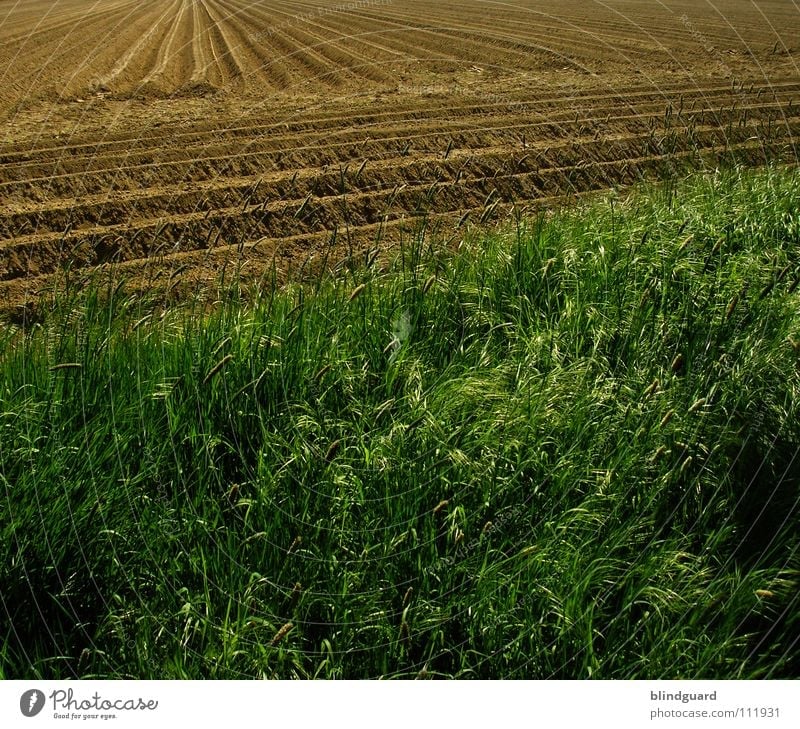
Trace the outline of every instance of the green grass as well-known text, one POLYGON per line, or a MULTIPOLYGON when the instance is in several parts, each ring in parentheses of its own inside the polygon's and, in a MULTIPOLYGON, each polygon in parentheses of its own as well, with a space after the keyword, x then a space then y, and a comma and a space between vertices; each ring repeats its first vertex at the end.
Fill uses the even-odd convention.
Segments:
POLYGON ((54 302, 44 321, 23 331, 7 325, 0 336, 0 593, 3 603, 0 673, 5 678, 474 677, 553 678, 797 678, 800 629, 798 499, 800 492, 800 172, 769 169, 717 173, 520 221, 501 231, 471 233, 455 252, 420 233, 387 272, 365 267, 338 279, 262 295, 253 307, 231 301, 210 315, 181 309, 150 317, 124 289, 78 291, 54 302))

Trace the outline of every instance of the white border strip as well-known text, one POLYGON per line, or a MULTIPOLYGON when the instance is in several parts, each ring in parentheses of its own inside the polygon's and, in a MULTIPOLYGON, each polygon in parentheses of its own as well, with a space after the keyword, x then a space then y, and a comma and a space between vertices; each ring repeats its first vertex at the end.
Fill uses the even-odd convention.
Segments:
POLYGON ((0 725, 4 727, 71 726, 142 726, 153 727, 210 726, 232 729, 254 721, 265 727, 281 726, 291 729, 346 726, 350 729, 405 729, 435 727, 463 729, 495 727, 607 727, 615 729, 668 726, 684 723, 695 726, 800 727, 800 690, 794 681, 541 681, 470 682, 466 681, 329 682, 183 681, 0 681, 0 725), (22 705, 30 706, 33 694, 35 716, 24 716, 22 705), (43 695, 43 706, 36 707, 43 695))

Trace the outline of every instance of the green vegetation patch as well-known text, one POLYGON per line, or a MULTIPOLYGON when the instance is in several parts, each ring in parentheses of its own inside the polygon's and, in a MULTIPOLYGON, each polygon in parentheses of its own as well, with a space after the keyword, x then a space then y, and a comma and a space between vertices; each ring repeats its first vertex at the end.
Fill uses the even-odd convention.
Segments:
POLYGON ((184 309, 149 315, 122 289, 78 293, 58 300, 42 323, 25 331, 7 327, 0 336, 0 593, 7 619, 0 635, 0 672, 4 677, 227 678, 252 677, 774 678, 798 675, 798 496, 800 492, 800 174, 794 170, 720 172, 519 221, 498 232, 473 231, 452 251, 421 231, 387 272, 366 266, 339 279, 262 294, 254 307, 230 302, 209 316, 184 309))

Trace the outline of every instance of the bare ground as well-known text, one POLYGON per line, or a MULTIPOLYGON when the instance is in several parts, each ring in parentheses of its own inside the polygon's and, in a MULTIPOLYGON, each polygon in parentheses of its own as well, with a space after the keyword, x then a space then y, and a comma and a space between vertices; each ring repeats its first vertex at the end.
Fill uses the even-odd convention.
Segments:
POLYGON ((512 206, 534 207, 660 174, 732 160, 753 164, 798 161, 800 13, 791 3, 728 1, 715 4, 570 1, 558 4, 529 0, 517 4, 394 2, 287 3, 234 0, 3 2, 0 8, 0 301, 6 313, 37 299, 67 267, 73 273, 111 267, 134 287, 184 293, 199 290, 232 264, 247 281, 274 271, 278 279, 305 265, 321 266, 389 247, 426 217, 458 235, 460 225, 497 220, 512 206))

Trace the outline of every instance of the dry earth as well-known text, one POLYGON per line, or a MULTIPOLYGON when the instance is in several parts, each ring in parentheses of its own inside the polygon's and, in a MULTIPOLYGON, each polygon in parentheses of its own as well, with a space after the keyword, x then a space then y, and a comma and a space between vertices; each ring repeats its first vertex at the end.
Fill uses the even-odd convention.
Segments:
POLYGON ((533 207, 668 171, 734 159, 756 165, 772 159, 797 163, 800 125, 800 6, 790 1, 589 0, 494 2, 483 1, 349 0, 298 2, 231 0, 98 0, 0 1, 0 309, 17 316, 68 268, 71 276, 103 266, 125 276, 131 287, 183 293, 208 285, 228 265, 249 281, 275 269, 277 277, 312 260, 312 268, 392 244, 422 216, 449 226, 498 218, 513 204, 533 207))

